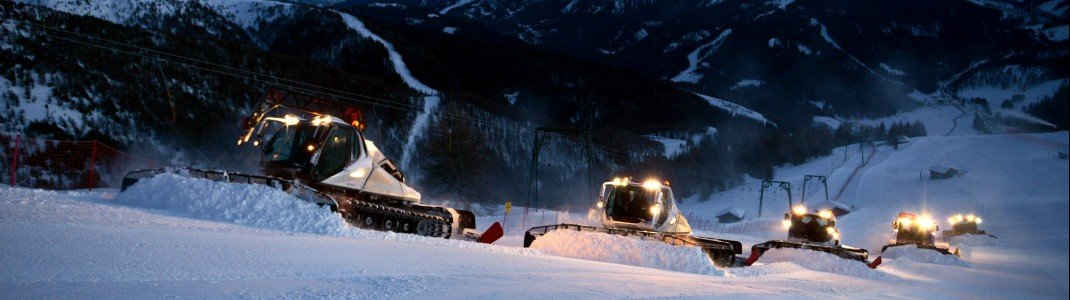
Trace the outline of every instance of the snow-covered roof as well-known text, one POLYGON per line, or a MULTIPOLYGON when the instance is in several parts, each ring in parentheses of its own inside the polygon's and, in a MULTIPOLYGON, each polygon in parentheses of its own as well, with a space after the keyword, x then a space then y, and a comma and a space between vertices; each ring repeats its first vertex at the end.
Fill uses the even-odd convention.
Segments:
POLYGON ((722 210, 715 214, 715 216, 721 216, 727 214, 729 214, 735 216, 739 218, 743 218, 745 214, 745 209, 742 208, 737 206, 733 206, 722 210))
POLYGON ((851 210, 850 206, 848 206, 837 201, 831 200, 827 200, 825 201, 820 203, 814 206, 819 209, 832 209, 839 208, 843 210, 850 211, 852 211, 851 210))
POLYGON ((949 169, 953 169, 951 168, 946 166, 940 165, 935 165, 930 168, 930 171, 941 173, 947 173, 949 169))

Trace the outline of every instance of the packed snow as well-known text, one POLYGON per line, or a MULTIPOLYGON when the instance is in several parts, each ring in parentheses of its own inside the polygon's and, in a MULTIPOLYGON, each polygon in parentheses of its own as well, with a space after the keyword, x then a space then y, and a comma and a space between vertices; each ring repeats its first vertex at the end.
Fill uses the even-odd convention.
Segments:
MULTIPOLYGON (((1000 238, 962 237, 950 243, 963 257, 953 258, 911 248, 889 249, 880 268, 870 269, 862 263, 808 250, 782 249, 768 251, 754 266, 724 269, 710 266, 699 250, 592 233, 552 232, 535 241, 534 249, 518 248, 525 227, 557 223, 598 224, 596 212, 572 213, 534 210, 525 218, 516 207, 507 221, 506 237, 496 246, 351 228, 329 211, 265 186, 225 183, 167 175, 141 181, 124 192, 109 190, 59 192, 0 186, 0 290, 7 297, 251 297, 408 298, 431 297, 487 298, 522 297, 657 297, 1044 298, 1067 298, 1067 220, 1070 171, 1066 162, 1055 157, 1055 151, 1068 140, 1067 132, 1045 134, 932 137, 917 138, 895 150, 885 146, 866 150, 866 165, 854 146, 798 166, 778 168, 775 177, 800 185, 803 174, 828 174, 830 190, 838 190, 846 182, 841 201, 858 209, 837 220, 846 244, 870 249, 872 258, 891 236, 890 221, 900 211, 925 211, 937 216, 971 212, 985 217, 984 229, 1000 238), (970 174, 941 181, 928 180, 921 172, 936 163, 970 166, 970 174)), ((777 218, 787 206, 785 194, 768 193, 764 217, 757 217, 754 184, 748 183, 701 202, 689 198, 680 205, 697 227, 699 219, 728 208, 741 208, 749 212, 742 223, 698 229, 695 234, 743 241, 747 257, 750 245, 785 236, 777 218)), ((499 214, 478 217, 481 229, 505 216, 499 214)), ((808 189, 807 204, 821 198, 821 188, 808 189)))
POLYGON ((438 91, 426 85, 416 78, 412 74, 406 65, 401 55, 397 52, 392 44, 371 31, 357 18, 347 13, 338 12, 338 14, 349 27, 357 32, 362 36, 378 42, 384 46, 388 52, 389 58, 394 67, 395 71, 409 87, 424 94, 422 110, 416 116, 411 129, 407 136, 406 141, 403 147, 401 157, 399 164, 404 169, 408 168, 412 159, 412 153, 414 153, 416 141, 423 135, 430 123, 430 118, 438 106, 441 100, 438 91))
MULTIPOLYGON (((968 263, 952 254, 946 254, 930 249, 922 249, 912 245, 889 247, 885 252, 880 255, 885 258, 895 259, 896 261, 907 260, 914 262, 955 266, 969 267, 968 263)), ((956 249, 950 249, 952 253, 956 249)))
POLYGON ((755 120, 764 124, 771 124, 775 126, 775 124, 771 122, 761 114, 748 108, 742 106, 731 102, 710 96, 697 93, 692 93, 706 100, 710 105, 729 112, 734 116, 738 115, 755 120))
POLYGON ((438 12, 438 14, 443 15, 447 14, 450 11, 456 8, 472 3, 475 0, 460 0, 455 3, 446 7, 445 7, 438 12))
POLYGON ((729 89, 734 90, 750 87, 760 87, 762 86, 764 82, 760 80, 752 79, 743 79, 738 82, 732 87, 729 89))
POLYGON ((556 230, 548 233, 537 239, 532 243, 531 248, 542 250, 547 253, 559 256, 661 269, 691 273, 711 275, 723 275, 724 272, 715 268, 709 258, 701 249, 696 247, 674 246, 655 241, 639 240, 623 236, 586 232, 556 230))
POLYGON ((723 31, 713 40, 697 48, 688 54, 687 58, 689 63, 689 66, 671 79, 671 81, 676 82, 698 83, 704 75, 699 74, 697 70, 701 61, 705 59, 710 55, 718 50, 718 49, 732 32, 732 28, 730 28, 723 31))

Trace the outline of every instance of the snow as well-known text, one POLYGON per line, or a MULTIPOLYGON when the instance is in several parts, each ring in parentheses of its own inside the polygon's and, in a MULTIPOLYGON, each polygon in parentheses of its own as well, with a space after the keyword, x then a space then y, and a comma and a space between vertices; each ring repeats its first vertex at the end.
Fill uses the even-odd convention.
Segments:
POLYGON ((734 90, 735 90, 748 87, 758 87, 762 86, 764 82, 760 80, 752 79, 743 79, 738 82, 732 87, 729 89, 734 90))
POLYGON ((906 73, 902 71, 892 67, 884 63, 880 63, 880 67, 886 72, 892 75, 899 76, 906 76, 906 73))
POLYGON ((509 93, 503 94, 510 105, 515 105, 515 104, 517 101, 517 97, 519 96, 519 92, 512 92, 514 93, 509 93))
POLYGON ((689 53, 687 57, 689 62, 689 66, 671 79, 674 82, 681 82, 696 83, 704 76, 696 72, 700 61, 706 58, 713 53, 717 51, 720 46, 731 33, 733 29, 726 29, 719 34, 714 40, 699 47, 689 53))
POLYGON ((797 50, 801 53, 805 55, 811 55, 812 53, 811 49, 807 46, 800 43, 800 44, 797 45, 797 50))
POLYGON ((423 134, 429 125, 431 116, 439 104, 440 101, 439 92, 424 84, 412 75, 403 60, 402 56, 397 52, 392 44, 371 31, 357 18, 347 13, 337 12, 346 24, 352 29, 356 31, 362 36, 378 42, 384 46, 388 52, 390 60, 394 67, 395 71, 409 87, 426 95, 423 99, 423 108, 417 115, 403 147, 403 153, 399 162, 402 169, 409 169, 416 142, 423 134))
POLYGON ((826 200, 811 207, 815 208, 819 210, 824 209, 833 209, 837 208, 842 209, 847 211, 851 211, 853 209, 849 206, 834 200, 826 200))
POLYGON ((768 41, 768 46, 771 48, 773 48, 780 44, 779 40, 776 38, 770 38, 768 41))
POLYGON ((864 68, 871 74, 879 78, 887 80, 887 81, 901 85, 903 85, 901 82, 893 80, 888 79, 880 75, 875 71, 853 55, 849 53, 841 47, 838 43, 834 41, 830 34, 829 35, 827 26, 820 22, 815 18, 811 18, 811 26, 816 26, 820 28, 820 33, 824 40, 829 44, 842 53, 850 58, 856 63, 860 66, 864 68))
POLYGON ((207 0, 201 2, 246 30, 254 31, 259 29, 259 24, 272 22, 280 17, 288 17, 293 13, 292 4, 288 3, 272 1, 250 0, 207 0))
POLYGON ((442 31, 445 33, 450 34, 455 34, 458 29, 457 27, 443 27, 442 31))
POLYGON ((686 152, 687 148, 686 147, 687 145, 685 140, 669 138, 651 135, 647 135, 646 137, 651 140, 663 144, 664 148, 664 156, 671 159, 677 156, 682 153, 686 152))
MULTIPOLYGON (((520 209, 514 210, 501 246, 362 230, 346 226, 330 212, 267 187, 224 183, 166 175, 140 182, 121 194, 114 190, 58 192, 0 186, 0 284, 6 297, 207 298, 368 298, 422 298, 426 297, 495 298, 509 297, 562 298, 576 297, 793 298, 1066 298, 1068 294, 1068 226, 1070 166, 1054 157, 1054 147, 1034 138, 1065 144, 1070 138, 1065 131, 1021 138, 1017 135, 919 137, 895 150, 880 146, 852 181, 845 176, 860 164, 854 145, 845 161, 842 150, 798 166, 776 168, 776 178, 799 184, 804 174, 828 174, 831 190, 848 183, 842 202, 861 208, 837 219, 846 243, 876 251, 890 239, 890 221, 900 211, 926 211, 938 217, 958 213, 975 213, 985 218, 984 229, 1001 238, 959 237, 951 242, 963 258, 953 258, 911 248, 890 249, 878 270, 824 253, 792 249, 771 249, 752 267, 718 269, 697 249, 591 233, 554 231, 535 241, 534 249, 516 248, 524 227, 534 226, 536 213, 520 226, 520 209), (919 178, 919 170, 945 161, 971 166, 971 175, 942 181, 919 178)), ((739 240, 747 247, 774 238, 784 238, 779 219, 785 196, 769 192, 765 218, 750 217, 736 226, 737 233, 698 230, 695 234, 739 240)), ((746 186, 714 195, 715 201, 686 201, 680 207, 697 218, 735 206, 754 212, 756 190, 746 186)), ((590 223, 591 216, 576 213, 540 222, 590 223)), ((481 229, 489 225, 485 216, 479 219, 481 229)))
MULTIPOLYGON (((964 257, 955 259, 933 256, 924 251, 891 250, 878 270, 903 281, 928 282, 923 289, 954 286, 985 290, 989 297, 1008 297, 1027 294, 1066 297, 1067 291, 1068 222, 1066 216, 1070 208, 1070 168, 1066 162, 1055 158, 1056 149, 1070 140, 1070 135, 1065 131, 1056 133, 1021 135, 985 135, 918 137, 894 150, 888 146, 878 146, 874 152, 865 147, 868 164, 861 165, 858 145, 836 149, 831 156, 815 159, 802 165, 777 168, 774 178, 790 182, 795 186, 796 200, 805 174, 827 175, 831 197, 843 190, 840 202, 857 207, 853 213, 837 218, 844 244, 869 249, 872 257, 880 256, 879 249, 893 238, 889 223, 900 212, 925 212, 940 220, 957 213, 975 213, 984 218, 983 229, 1001 238, 997 240, 981 236, 957 237, 950 241, 953 249, 960 249, 964 257), (928 179, 928 167, 939 164, 969 167, 970 175, 937 181, 928 179)), ((772 189, 766 192, 765 219, 752 215, 738 225, 716 226, 704 234, 737 238, 746 245, 770 239, 783 239, 785 234, 776 224, 778 215, 787 208, 785 192, 772 189)), ((688 201, 681 204, 683 210, 705 218, 714 218, 710 213, 735 206, 756 212, 759 180, 752 180, 737 188, 712 195, 708 201, 688 201)), ((798 262, 813 258, 808 256, 780 259, 763 257, 759 262, 769 263, 754 271, 731 269, 728 276, 743 272, 756 272, 763 276, 807 270, 831 270, 826 264, 808 265, 798 262)), ((844 269, 836 272, 870 278, 875 276, 844 269)), ((957 296, 980 291, 957 290, 957 296)), ((696 225, 697 216, 689 220, 696 225)))
POLYGON ((955 121, 956 118, 965 113, 954 106, 945 105, 943 106, 925 106, 919 107, 911 111, 899 113, 888 117, 872 119, 853 120, 850 122, 870 126, 878 126, 882 124, 889 126, 897 122, 904 122, 911 123, 919 120, 925 127, 928 135, 943 135, 949 133, 955 135, 975 135, 981 133, 972 127, 972 115, 968 115, 955 121))
POLYGON ((844 122, 834 118, 825 116, 814 116, 813 119, 814 124, 821 124, 829 127, 833 129, 839 128, 844 122))
POLYGON ((1068 6, 1066 5, 1064 0, 1051 0, 1044 3, 1038 7, 1043 10, 1053 14, 1057 16, 1062 16, 1066 13, 1068 6))
MULTIPOLYGON (((941 253, 937 251, 929 249, 920 249, 914 245, 902 245, 888 248, 885 252, 879 254, 884 258, 895 259, 894 264, 906 264, 918 262, 923 263, 945 265, 950 266, 969 267, 970 265, 965 261, 955 256, 941 253)), ((955 250, 953 247, 950 251, 953 253, 955 250)))
POLYGON ((118 1, 93 1, 71 0, 17 0, 16 2, 45 6, 60 11, 76 15, 89 16, 119 24, 126 24, 130 25, 136 20, 174 15, 187 1, 128 0, 118 1))
POLYGON ((745 211, 746 210, 741 207, 736 206, 732 206, 720 211, 715 214, 715 216, 721 216, 727 214, 729 214, 739 218, 741 218, 745 217, 745 211))
POLYGON ((776 5, 780 9, 786 9, 786 7, 796 1, 794 0, 774 0, 766 2, 766 5, 776 5))
POLYGON ((965 99, 978 98, 985 99, 988 103, 991 110, 995 113, 1008 117, 1012 117, 1021 120, 1054 127, 1054 125, 1044 120, 1028 114, 1024 111, 1027 106, 1040 101, 1046 97, 1051 97, 1061 85, 1068 84, 1069 80, 1064 79, 1053 80, 1045 81, 1032 86, 1024 87, 1019 86, 1011 87, 1001 87, 987 86, 963 88, 957 92, 958 97, 965 99), (1011 99, 1017 95, 1023 95, 1023 100, 1014 102, 1014 108, 1008 109, 1000 107, 1003 101, 1011 99))
POLYGON ((745 269, 738 273, 739 275, 759 273, 768 269, 778 269, 783 268, 777 264, 791 264, 810 270, 841 274, 858 277, 880 280, 895 280, 896 278, 885 272, 869 268, 866 264, 859 261, 847 260, 828 253, 807 250, 795 249, 782 249, 771 249, 767 251, 756 262, 766 264, 765 266, 759 266, 753 270, 745 269))
POLYGON ((641 240, 621 236, 598 233, 563 230, 554 230, 538 238, 532 243, 531 248, 541 250, 545 253, 566 257, 668 270, 691 273, 711 275, 723 275, 724 272, 715 268, 707 255, 698 247, 672 246, 661 242, 641 240))
POLYGON ((462 6, 472 3, 475 0, 460 0, 453 4, 444 8, 437 13, 440 15, 446 15, 449 11, 462 6))
POLYGON ((729 112, 734 116, 738 115, 755 120, 764 124, 775 124, 769 121, 761 114, 748 108, 742 106, 725 100, 697 93, 692 93, 707 101, 710 105, 729 112))
POLYGON ((383 45, 389 53, 389 58, 394 67, 395 71, 409 87, 427 95, 437 95, 438 91, 431 88, 420 81, 411 74, 402 57, 395 49, 394 45, 384 39, 378 35, 372 32, 357 18, 347 13, 337 12, 349 28, 357 32, 363 37, 373 40, 383 45))
POLYGON ((645 30, 647 29, 643 28, 638 31, 635 32, 635 40, 640 41, 641 41, 651 34, 645 30))

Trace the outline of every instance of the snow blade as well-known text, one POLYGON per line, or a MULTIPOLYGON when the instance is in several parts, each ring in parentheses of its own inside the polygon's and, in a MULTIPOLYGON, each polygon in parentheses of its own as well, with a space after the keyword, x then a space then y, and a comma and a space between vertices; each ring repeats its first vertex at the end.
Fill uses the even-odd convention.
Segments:
POLYGON ((928 244, 904 243, 894 243, 892 244, 886 245, 882 247, 881 252, 883 254, 889 248, 901 246, 913 245, 920 249, 926 249, 936 251, 946 255, 954 255, 958 256, 958 253, 952 253, 948 248, 940 247, 934 245, 928 244))
POLYGON ((504 231, 499 222, 495 222, 481 235, 477 241, 480 243, 489 244, 493 243, 504 235, 504 231))
POLYGON ((880 256, 878 256, 874 261, 868 264, 868 266, 872 269, 874 269, 882 263, 882 257, 880 256))
POLYGON ((525 232, 524 243, 525 248, 530 247, 537 238, 551 231, 558 230, 567 230, 608 234, 632 237, 644 240, 660 242, 675 246, 687 246, 701 248, 716 266, 723 267, 736 267, 740 263, 735 254, 741 254, 742 243, 735 241, 704 237, 698 237, 687 234, 679 234, 627 229, 613 229, 575 224, 558 224, 534 227, 525 232))
POLYGON ((867 260, 868 258, 868 250, 843 246, 826 246, 784 241, 774 240, 763 243, 754 245, 750 257, 745 261, 745 265, 749 266, 756 262, 761 256, 765 252, 771 249, 784 248, 803 249, 829 253, 840 257, 846 259, 859 261, 870 265, 867 260))

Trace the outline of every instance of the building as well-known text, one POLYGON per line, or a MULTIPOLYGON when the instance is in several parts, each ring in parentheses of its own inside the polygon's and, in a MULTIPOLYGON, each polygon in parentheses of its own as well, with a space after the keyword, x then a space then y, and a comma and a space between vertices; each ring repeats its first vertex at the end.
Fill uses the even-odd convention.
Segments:
POLYGON ((947 179, 956 176, 960 174, 959 170, 955 168, 940 165, 936 165, 930 168, 930 179, 947 179))
POLYGON ((733 223, 741 221, 745 216, 745 210, 739 207, 732 206, 719 212, 715 215, 719 223, 733 223))
POLYGON ((833 215, 837 216, 837 217, 848 214, 853 210, 853 207, 848 206, 839 202, 832 200, 827 200, 814 206, 818 211, 822 210, 827 209, 832 211, 833 215))

